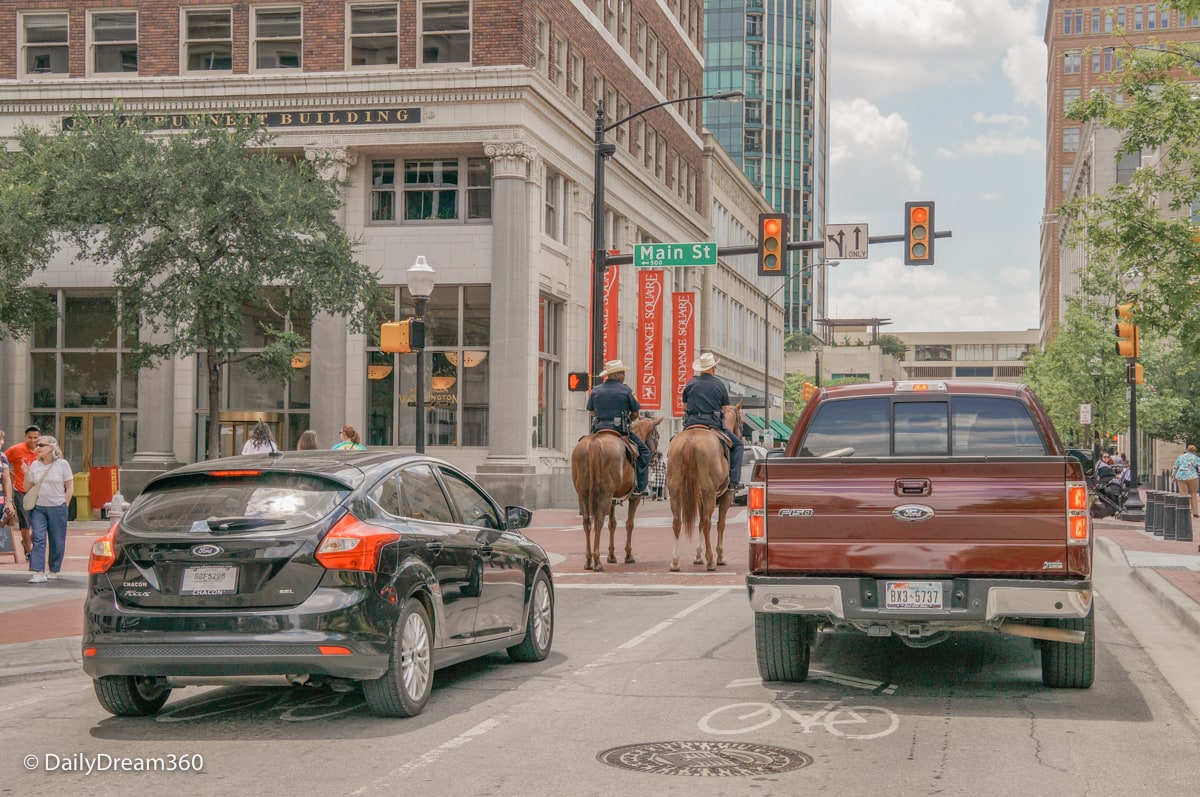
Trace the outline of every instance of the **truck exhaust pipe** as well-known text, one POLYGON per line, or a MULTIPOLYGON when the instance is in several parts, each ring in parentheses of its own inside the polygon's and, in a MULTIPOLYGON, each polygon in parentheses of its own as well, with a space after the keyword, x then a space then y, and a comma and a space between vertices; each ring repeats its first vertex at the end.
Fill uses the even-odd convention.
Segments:
POLYGON ((1079 630, 1073 630, 1008 622, 1002 622, 996 630, 1000 633, 1037 639, 1075 644, 1083 644, 1086 639, 1086 632, 1079 630))

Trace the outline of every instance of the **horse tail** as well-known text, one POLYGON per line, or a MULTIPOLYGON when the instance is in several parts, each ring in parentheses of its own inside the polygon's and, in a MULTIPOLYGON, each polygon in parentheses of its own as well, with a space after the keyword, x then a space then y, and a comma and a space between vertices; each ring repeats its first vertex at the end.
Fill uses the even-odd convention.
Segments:
POLYGON ((605 494, 602 488, 601 479, 605 469, 605 457, 603 441, 597 437, 593 437, 589 442, 587 453, 587 460, 589 473, 586 503, 590 517, 601 519, 608 513, 609 507, 604 505, 605 494))
POLYGON ((681 479, 679 502, 680 520, 682 528, 688 540, 692 538, 697 527, 700 511, 701 493, 697 476, 699 467, 702 463, 702 457, 698 456, 697 439, 688 439, 690 444, 683 453, 684 473, 693 474, 690 478, 681 479))

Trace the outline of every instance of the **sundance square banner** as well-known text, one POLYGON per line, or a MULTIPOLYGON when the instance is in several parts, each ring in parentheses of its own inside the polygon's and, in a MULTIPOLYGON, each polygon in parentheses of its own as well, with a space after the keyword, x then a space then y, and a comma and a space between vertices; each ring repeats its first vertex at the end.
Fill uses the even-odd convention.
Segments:
POLYGON ((680 292, 672 294, 673 314, 673 330, 674 340, 670 370, 672 377, 672 416, 683 417, 685 408, 682 397, 682 391, 692 376, 691 365, 695 358, 694 334, 695 292, 680 292))
POLYGON ((665 272, 660 270, 639 270, 638 275, 638 321, 637 386, 635 394, 642 408, 648 410, 662 410, 662 389, 661 368, 663 329, 665 310, 665 272))
POLYGON ((604 276, 603 317, 603 343, 604 351, 601 361, 605 362, 616 358, 618 349, 619 299, 619 280, 620 268, 609 265, 604 276))

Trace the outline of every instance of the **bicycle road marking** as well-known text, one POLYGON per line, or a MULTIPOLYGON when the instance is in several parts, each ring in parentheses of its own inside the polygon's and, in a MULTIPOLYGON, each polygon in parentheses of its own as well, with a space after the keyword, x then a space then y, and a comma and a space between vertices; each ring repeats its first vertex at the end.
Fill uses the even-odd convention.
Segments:
POLYGON ((803 729, 803 733, 811 733, 814 727, 820 727, 830 734, 847 739, 868 740, 889 735, 899 729, 899 716, 890 710, 881 706, 847 705, 841 700, 798 700, 789 703, 820 704, 820 708, 808 714, 784 704, 782 708, 767 702, 748 702, 728 704, 714 709, 703 716, 697 723, 700 731, 713 735, 732 735, 749 733, 768 727, 786 715, 803 729), (731 713, 735 714, 726 724, 712 721, 731 713), (862 733, 850 732, 854 727, 865 726, 862 733))

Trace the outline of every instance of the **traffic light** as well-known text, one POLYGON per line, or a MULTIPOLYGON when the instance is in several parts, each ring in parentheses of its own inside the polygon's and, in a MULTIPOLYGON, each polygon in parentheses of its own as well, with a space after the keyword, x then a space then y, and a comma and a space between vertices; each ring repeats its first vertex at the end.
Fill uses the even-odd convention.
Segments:
POLYGON ((1144 371, 1142 363, 1134 363, 1134 376, 1133 380, 1135 384, 1141 385, 1145 385, 1144 376, 1144 371))
POLYGON ((802 383, 802 399, 806 402, 811 399, 818 389, 817 386, 809 382, 806 381, 802 383))
POLYGON ((1115 314, 1117 321, 1114 329, 1117 337, 1116 350, 1119 355, 1128 358, 1137 358, 1139 354, 1138 328, 1133 322, 1132 314, 1134 306, 1132 302, 1118 305, 1115 309, 1115 314))
POLYGON ((569 372, 568 377, 568 390, 572 392, 585 392, 591 389, 591 376, 587 371, 581 372, 569 372))
POLYGON ((934 202, 930 201, 905 203, 905 218, 904 223, 905 239, 904 265, 932 265, 934 261, 934 202))
POLYGON ((783 275, 785 271, 785 259, 787 235, 787 218, 785 214, 777 213, 759 214, 758 233, 758 275, 783 275))

